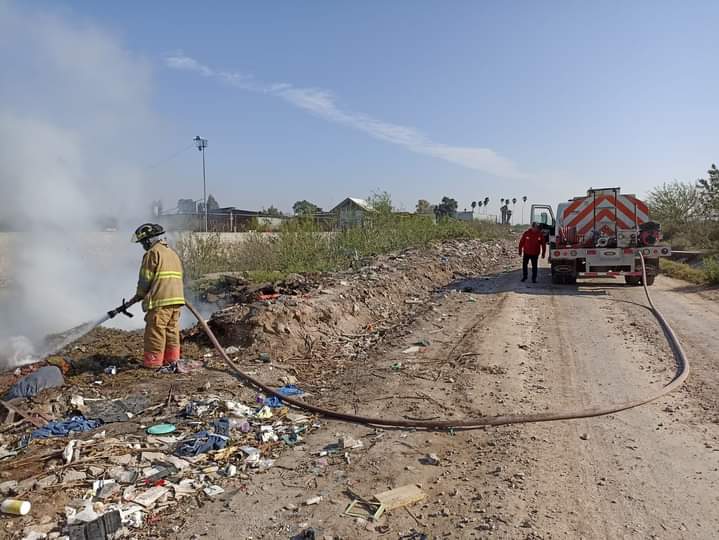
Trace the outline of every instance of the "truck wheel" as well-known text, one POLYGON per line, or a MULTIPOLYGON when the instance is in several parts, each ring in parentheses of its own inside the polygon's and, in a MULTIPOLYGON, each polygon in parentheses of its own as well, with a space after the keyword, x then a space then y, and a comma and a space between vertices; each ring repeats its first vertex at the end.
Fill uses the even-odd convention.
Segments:
POLYGON ((561 282, 560 276, 558 273, 554 272, 551 275, 551 283, 554 284, 560 284, 561 282))
POLYGON ((656 275, 649 275, 648 277, 647 275, 646 284, 648 286, 652 286, 654 283, 656 275))

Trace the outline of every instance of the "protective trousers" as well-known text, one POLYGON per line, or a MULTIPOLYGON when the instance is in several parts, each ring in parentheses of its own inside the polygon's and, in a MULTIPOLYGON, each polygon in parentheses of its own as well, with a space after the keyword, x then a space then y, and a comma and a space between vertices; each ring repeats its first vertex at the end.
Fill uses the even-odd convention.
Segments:
POLYGON ((538 266, 538 259, 539 255, 526 255, 526 253, 523 257, 522 271, 523 273, 523 280, 526 280, 528 275, 528 264, 531 260, 532 268, 532 282, 536 282, 537 278, 538 266))
POLYGON ((180 357, 180 318, 181 306, 159 307, 148 311, 145 317, 146 324, 144 338, 144 355, 143 366, 149 368, 158 368, 176 362, 180 357))

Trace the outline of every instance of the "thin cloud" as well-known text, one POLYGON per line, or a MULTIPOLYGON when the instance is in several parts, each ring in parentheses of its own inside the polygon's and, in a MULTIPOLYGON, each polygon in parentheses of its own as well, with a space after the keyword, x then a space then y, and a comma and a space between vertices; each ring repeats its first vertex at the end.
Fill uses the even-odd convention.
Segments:
POLYGON ((243 90, 271 95, 280 98, 298 108, 302 109, 326 120, 361 131, 376 139, 401 146, 413 152, 438 158, 470 169, 477 170, 501 177, 516 179, 526 179, 527 175, 521 172, 511 160, 500 155, 488 148, 474 147, 458 147, 434 142, 416 128, 389 123, 364 114, 340 109, 333 93, 323 89, 297 87, 288 83, 265 83, 256 80, 250 75, 235 72, 217 71, 183 54, 165 57, 165 64, 172 69, 194 72, 205 77, 215 78, 243 90))

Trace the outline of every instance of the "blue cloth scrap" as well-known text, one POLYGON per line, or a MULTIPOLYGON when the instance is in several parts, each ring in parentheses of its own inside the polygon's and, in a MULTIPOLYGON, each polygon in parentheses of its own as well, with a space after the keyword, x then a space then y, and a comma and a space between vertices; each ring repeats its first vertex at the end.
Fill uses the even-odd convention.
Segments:
POLYGON ((282 400, 274 395, 264 399, 264 405, 266 405, 270 407, 271 408, 279 408, 283 406, 282 400))
POLYGON ((101 421, 97 420, 89 420, 81 416, 74 416, 66 420, 49 422, 46 426, 34 430, 31 435, 32 439, 38 439, 54 437, 65 437, 74 432, 87 432, 93 430, 101 425, 101 421))
POLYGON ((223 417, 217 420, 213 423, 215 434, 223 436, 229 437, 230 433, 230 422, 228 418, 223 417))
POLYGON ((200 431, 190 438, 180 442, 175 452, 179 456, 196 456, 200 454, 215 450, 220 450, 225 448, 229 439, 228 437, 205 431, 200 431))
POLYGON ((289 384, 291 385, 286 385, 278 389, 278 392, 284 396, 300 396, 304 394, 304 391, 300 389, 294 384, 289 384))

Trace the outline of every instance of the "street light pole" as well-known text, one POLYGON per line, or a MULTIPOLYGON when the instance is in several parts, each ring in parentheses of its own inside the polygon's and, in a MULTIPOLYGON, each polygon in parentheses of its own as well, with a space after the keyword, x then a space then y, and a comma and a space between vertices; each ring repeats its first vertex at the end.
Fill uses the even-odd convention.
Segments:
POLYGON ((208 144, 208 140, 197 136, 193 140, 198 149, 202 154, 203 182, 203 193, 204 215, 204 226, 205 232, 208 232, 208 212, 207 197, 206 182, 205 159, 205 150, 208 144))

